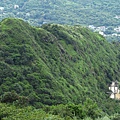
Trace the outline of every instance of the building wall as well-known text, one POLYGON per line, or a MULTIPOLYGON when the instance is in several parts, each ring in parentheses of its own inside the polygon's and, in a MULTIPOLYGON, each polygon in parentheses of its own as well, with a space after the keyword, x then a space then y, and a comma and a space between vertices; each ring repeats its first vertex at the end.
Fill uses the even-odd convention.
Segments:
POLYGON ((115 97, 113 93, 110 95, 110 98, 114 99, 115 97))
POLYGON ((116 99, 120 100, 120 94, 118 92, 115 96, 116 99))

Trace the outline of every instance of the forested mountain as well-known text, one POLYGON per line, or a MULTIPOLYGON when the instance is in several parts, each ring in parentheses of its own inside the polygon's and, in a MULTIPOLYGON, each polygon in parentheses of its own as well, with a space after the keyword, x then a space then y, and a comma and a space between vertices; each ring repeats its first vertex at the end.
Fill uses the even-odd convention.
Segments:
POLYGON ((45 23, 50 23, 69 24, 76 25, 81 24, 86 26, 93 25, 93 26, 94 31, 98 31, 100 32, 102 31, 107 38, 111 40, 111 39, 116 40, 114 39, 120 40, 120 8, 120 1, 118 0, 71 0, 24 0, 0 0, 1 4, 0 5, 0 13, 1 19, 5 18, 6 17, 14 17, 23 18, 23 19, 28 21, 32 24, 37 25, 41 25, 45 23))
POLYGON ((119 7, 119 0, 118 1, 112 0, 83 0, 56 0, 44 0, 40 1, 36 0, 20 0, 22 1, 16 0, 10 0, 12 1, 6 0, 7 1, 1 0, 1 6, 3 9, 3 11, 1 7, 1 12, 5 13, 0 15, 2 16, 0 17, 9 16, 21 17, 27 20, 33 20, 35 24, 35 20, 38 24, 43 24, 43 22, 66 23, 64 24, 85 24, 90 25, 92 24, 98 26, 111 26, 115 25, 115 26, 119 25, 120 21, 120 20, 115 18, 117 15, 118 17, 120 12, 119 7))
POLYGON ((113 100, 109 100, 108 90, 108 86, 111 82, 115 80, 120 81, 120 46, 119 42, 110 43, 106 41, 104 37, 99 34, 91 32, 90 30, 84 27, 78 26, 72 26, 56 24, 46 24, 39 27, 32 27, 27 23, 19 19, 5 19, 0 22, 0 88, 1 102, 12 102, 17 100, 20 96, 24 96, 24 102, 29 100, 29 104, 39 108, 44 106, 42 105, 52 105, 73 103, 76 104, 84 103, 86 100, 88 98, 97 103, 100 109, 107 113, 111 114, 116 112, 120 113, 119 105, 113 100))

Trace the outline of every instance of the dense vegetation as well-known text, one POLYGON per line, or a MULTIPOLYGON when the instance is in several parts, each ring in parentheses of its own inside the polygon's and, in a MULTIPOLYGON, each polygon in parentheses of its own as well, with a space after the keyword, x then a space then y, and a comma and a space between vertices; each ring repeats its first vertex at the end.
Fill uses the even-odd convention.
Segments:
POLYGON ((108 36, 107 38, 110 40, 120 40, 120 33, 120 29, 117 33, 114 29, 118 27, 119 27, 120 23, 120 7, 119 0, 118 1, 114 0, 70 0, 56 0, 58 1, 52 0, 9 0, 1 0, 0 11, 0 19, 2 19, 8 17, 15 17, 22 18, 25 20, 29 21, 31 24, 36 25, 41 25, 45 23, 55 23, 64 24, 75 25, 79 25, 81 24, 86 26, 90 25, 94 25, 95 27, 104 26, 106 27, 105 32, 106 36, 107 34, 108 36), (119 34, 119 35, 113 35, 113 36, 111 35, 116 33, 119 34))
POLYGON ((15 105, 5 104, 1 103, 0 106, 0 118, 6 120, 14 120, 18 118, 21 120, 28 120, 26 119, 35 120, 46 120, 44 119, 51 120, 70 120, 75 119, 75 120, 79 119, 83 119, 84 117, 86 120, 88 116, 89 118, 89 120, 94 119, 101 116, 103 114, 101 110, 97 107, 96 103, 94 103, 90 100, 88 100, 84 102, 84 105, 79 104, 79 105, 70 104, 66 105, 64 105, 50 106, 43 107, 42 109, 36 109, 31 106, 27 106, 19 107, 15 105))
POLYGON ((11 104, 0 103, 0 119, 3 120, 18 120, 16 119, 23 120, 56 120, 118 120, 120 119, 120 115, 119 114, 115 114, 111 116, 105 114, 99 109, 98 108, 95 103, 92 103, 92 104, 86 101, 85 101, 84 105, 79 104, 79 105, 70 104, 66 105, 62 105, 52 106, 47 106, 41 109, 35 109, 34 107, 30 106, 24 106, 22 107, 11 104))
MULTIPOLYGON (((118 102, 110 99, 108 94, 106 94, 108 91, 108 85, 114 80, 120 81, 120 44, 115 42, 113 43, 108 43, 103 36, 92 32, 88 29, 84 27, 78 26, 73 26, 54 24, 46 24, 40 27, 32 27, 27 23, 19 19, 5 19, 0 22, 0 85, 1 107, 0 118, 10 119, 8 117, 17 117, 24 112, 28 111, 28 115, 34 115, 30 117, 39 116, 43 113, 43 118, 48 114, 54 118, 60 116, 60 119, 68 115, 72 120, 75 115, 76 119, 90 117, 94 119, 101 116, 105 113, 109 115, 116 113, 120 113, 120 106, 118 102), (24 108, 16 108, 15 105, 22 106, 31 105, 37 108, 43 108, 42 110, 38 110, 34 108, 28 107, 24 108), (70 113, 66 114, 66 113, 70 108, 70 113), (46 108, 46 105, 50 105, 51 107, 46 108), (16 115, 12 112, 16 110, 16 115), (53 107, 52 105, 58 105, 53 107), (35 111, 34 113, 33 108, 35 111)), ((25 115, 23 114, 24 119, 27 119, 25 115)))
POLYGON ((1 4, 0 7, 4 7, 4 10, 0 12, 3 13, 5 12, 5 14, 1 14, 2 16, 0 17, 4 17, 13 16, 23 18, 27 20, 35 22, 33 23, 36 24, 43 24, 43 22, 50 22, 68 24, 83 24, 88 25, 92 24, 96 26, 119 26, 119 24, 120 20, 115 18, 116 14, 117 15, 119 16, 120 10, 119 11, 120 6, 119 5, 119 1, 111 0, 83 0, 56 0, 58 1, 52 0, 44 0, 40 1, 36 0, 20 0, 22 1, 16 0, 10 0, 12 1, 6 0, 7 1, 1 0, 1 4))

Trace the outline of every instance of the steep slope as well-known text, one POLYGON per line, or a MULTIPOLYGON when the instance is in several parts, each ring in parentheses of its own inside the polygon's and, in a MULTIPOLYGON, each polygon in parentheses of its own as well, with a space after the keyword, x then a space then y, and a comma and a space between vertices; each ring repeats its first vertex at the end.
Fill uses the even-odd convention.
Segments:
POLYGON ((108 86, 111 81, 116 80, 120 81, 120 51, 119 53, 120 45, 116 44, 108 43, 101 35, 92 32, 86 28, 79 26, 72 26, 52 24, 48 24, 44 25, 40 28, 31 27, 29 24, 19 19, 4 19, 0 24, 0 74, 0 95, 2 95, 6 92, 15 90, 19 95, 23 95, 29 98, 31 104, 38 107, 44 104, 50 105, 55 104, 74 102, 75 103, 80 103, 84 101, 88 97, 101 104, 101 108, 105 106, 104 104, 107 99, 108 102, 108 95, 105 94, 108 90, 108 86))

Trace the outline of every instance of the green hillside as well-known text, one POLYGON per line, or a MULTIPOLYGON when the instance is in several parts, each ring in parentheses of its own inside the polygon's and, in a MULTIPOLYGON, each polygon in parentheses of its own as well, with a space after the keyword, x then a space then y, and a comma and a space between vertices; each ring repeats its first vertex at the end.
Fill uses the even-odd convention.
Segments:
POLYGON ((29 100, 29 104, 39 108, 45 105, 52 105, 73 103, 78 104, 83 103, 88 98, 97 103, 97 105, 105 112, 112 113, 116 112, 120 113, 119 106, 113 108, 114 105, 116 105, 115 101, 110 100, 108 94, 108 86, 112 81, 116 80, 120 82, 120 43, 108 43, 103 36, 92 32, 88 29, 84 27, 78 26, 72 26, 56 24, 46 24, 41 27, 32 27, 27 23, 19 19, 10 19, 5 19, 0 22, 0 88, 1 102, 12 102, 18 99, 18 96, 24 96, 29 100), (13 93, 16 98, 11 97, 13 93), (5 97, 8 95, 9 99, 5 97))

